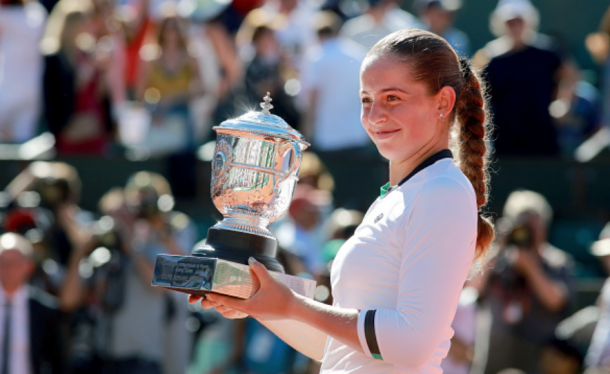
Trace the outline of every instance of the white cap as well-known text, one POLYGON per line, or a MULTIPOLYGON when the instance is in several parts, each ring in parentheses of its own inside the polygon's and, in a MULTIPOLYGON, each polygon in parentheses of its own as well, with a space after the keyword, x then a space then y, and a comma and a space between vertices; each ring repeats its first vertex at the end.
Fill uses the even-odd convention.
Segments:
POLYGON ((599 257, 606 256, 610 255, 610 222, 608 222, 600 233, 599 240, 593 243, 590 250, 592 254, 599 257))
POLYGON ((529 0, 500 0, 490 17, 490 26, 491 30, 496 36, 500 36, 504 34, 504 23, 512 19, 520 18, 524 20, 528 28, 537 30, 539 22, 539 13, 538 11, 529 0))

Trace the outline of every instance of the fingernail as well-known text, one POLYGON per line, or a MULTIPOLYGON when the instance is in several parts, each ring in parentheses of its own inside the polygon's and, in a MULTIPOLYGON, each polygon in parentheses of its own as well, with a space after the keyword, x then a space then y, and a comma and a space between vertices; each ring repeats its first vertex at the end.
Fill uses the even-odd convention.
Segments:
POLYGON ((255 263, 258 261, 253 257, 249 257, 248 262, 251 263, 255 263))

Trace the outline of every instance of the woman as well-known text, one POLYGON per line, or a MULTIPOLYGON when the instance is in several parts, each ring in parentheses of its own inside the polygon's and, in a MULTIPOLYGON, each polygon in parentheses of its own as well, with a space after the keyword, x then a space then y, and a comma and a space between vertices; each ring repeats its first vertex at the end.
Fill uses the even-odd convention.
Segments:
POLYGON ((476 211, 487 201, 485 127, 485 104, 479 80, 466 61, 461 61, 446 41, 427 31, 411 29, 396 32, 379 41, 368 54, 361 68, 362 123, 381 154, 390 161, 390 182, 382 188, 382 196, 373 203, 354 235, 339 251, 332 267, 333 307, 300 297, 273 279, 261 264, 251 260, 251 271, 261 283, 257 292, 247 301, 209 293, 201 303, 204 308, 214 307, 229 319, 251 315, 298 350, 314 359, 323 360, 321 373, 441 373, 440 362, 447 353, 453 332, 450 327, 462 288, 474 259, 484 259, 494 235, 492 224, 476 211), (450 135, 456 133, 456 158, 454 162, 449 149, 450 135))
POLYGON ((49 128, 56 138, 56 146, 59 154, 90 154, 101 155, 105 152, 114 131, 110 117, 110 108, 107 73, 105 67, 100 64, 98 47, 90 22, 93 9, 90 1, 61 0, 50 15, 45 37, 41 43, 46 54, 45 58, 44 89, 45 116, 49 128))
POLYGON ((156 46, 151 46, 142 54, 147 60, 141 71, 136 94, 138 100, 144 101, 152 111, 152 127, 148 141, 152 149, 161 152, 181 151, 194 146, 193 130, 188 107, 189 102, 203 93, 198 67, 195 59, 189 54, 186 34, 183 30, 180 19, 171 11, 159 22, 156 46))

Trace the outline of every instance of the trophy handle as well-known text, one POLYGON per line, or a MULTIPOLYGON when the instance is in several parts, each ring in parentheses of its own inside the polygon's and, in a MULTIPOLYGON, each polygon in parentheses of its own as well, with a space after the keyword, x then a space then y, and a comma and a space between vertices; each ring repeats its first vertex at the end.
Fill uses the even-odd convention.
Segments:
POLYGON ((282 146, 279 150, 279 154, 283 156, 290 147, 293 152, 293 157, 292 164, 289 169, 284 176, 280 177, 277 183, 277 186, 288 178, 295 174, 296 170, 300 167, 301 159, 301 152, 299 143, 294 141, 289 141, 282 146))

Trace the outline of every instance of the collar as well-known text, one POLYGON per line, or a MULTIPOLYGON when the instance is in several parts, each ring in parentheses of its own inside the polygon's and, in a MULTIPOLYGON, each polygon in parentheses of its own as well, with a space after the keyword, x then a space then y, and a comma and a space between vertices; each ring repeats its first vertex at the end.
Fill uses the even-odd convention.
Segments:
POLYGON ((425 160, 395 186, 390 186, 390 181, 381 187, 380 196, 382 198, 394 189, 401 186, 418 173, 428 167, 440 160, 448 158, 453 158, 452 152, 448 149, 444 149, 436 153, 425 160))
MULTIPOLYGON (((13 307, 20 306, 26 306, 29 294, 27 285, 24 285, 17 289, 17 290, 13 295, 11 300, 13 307)), ((4 289, 0 286, 0 305, 5 305, 7 298, 4 289)))

